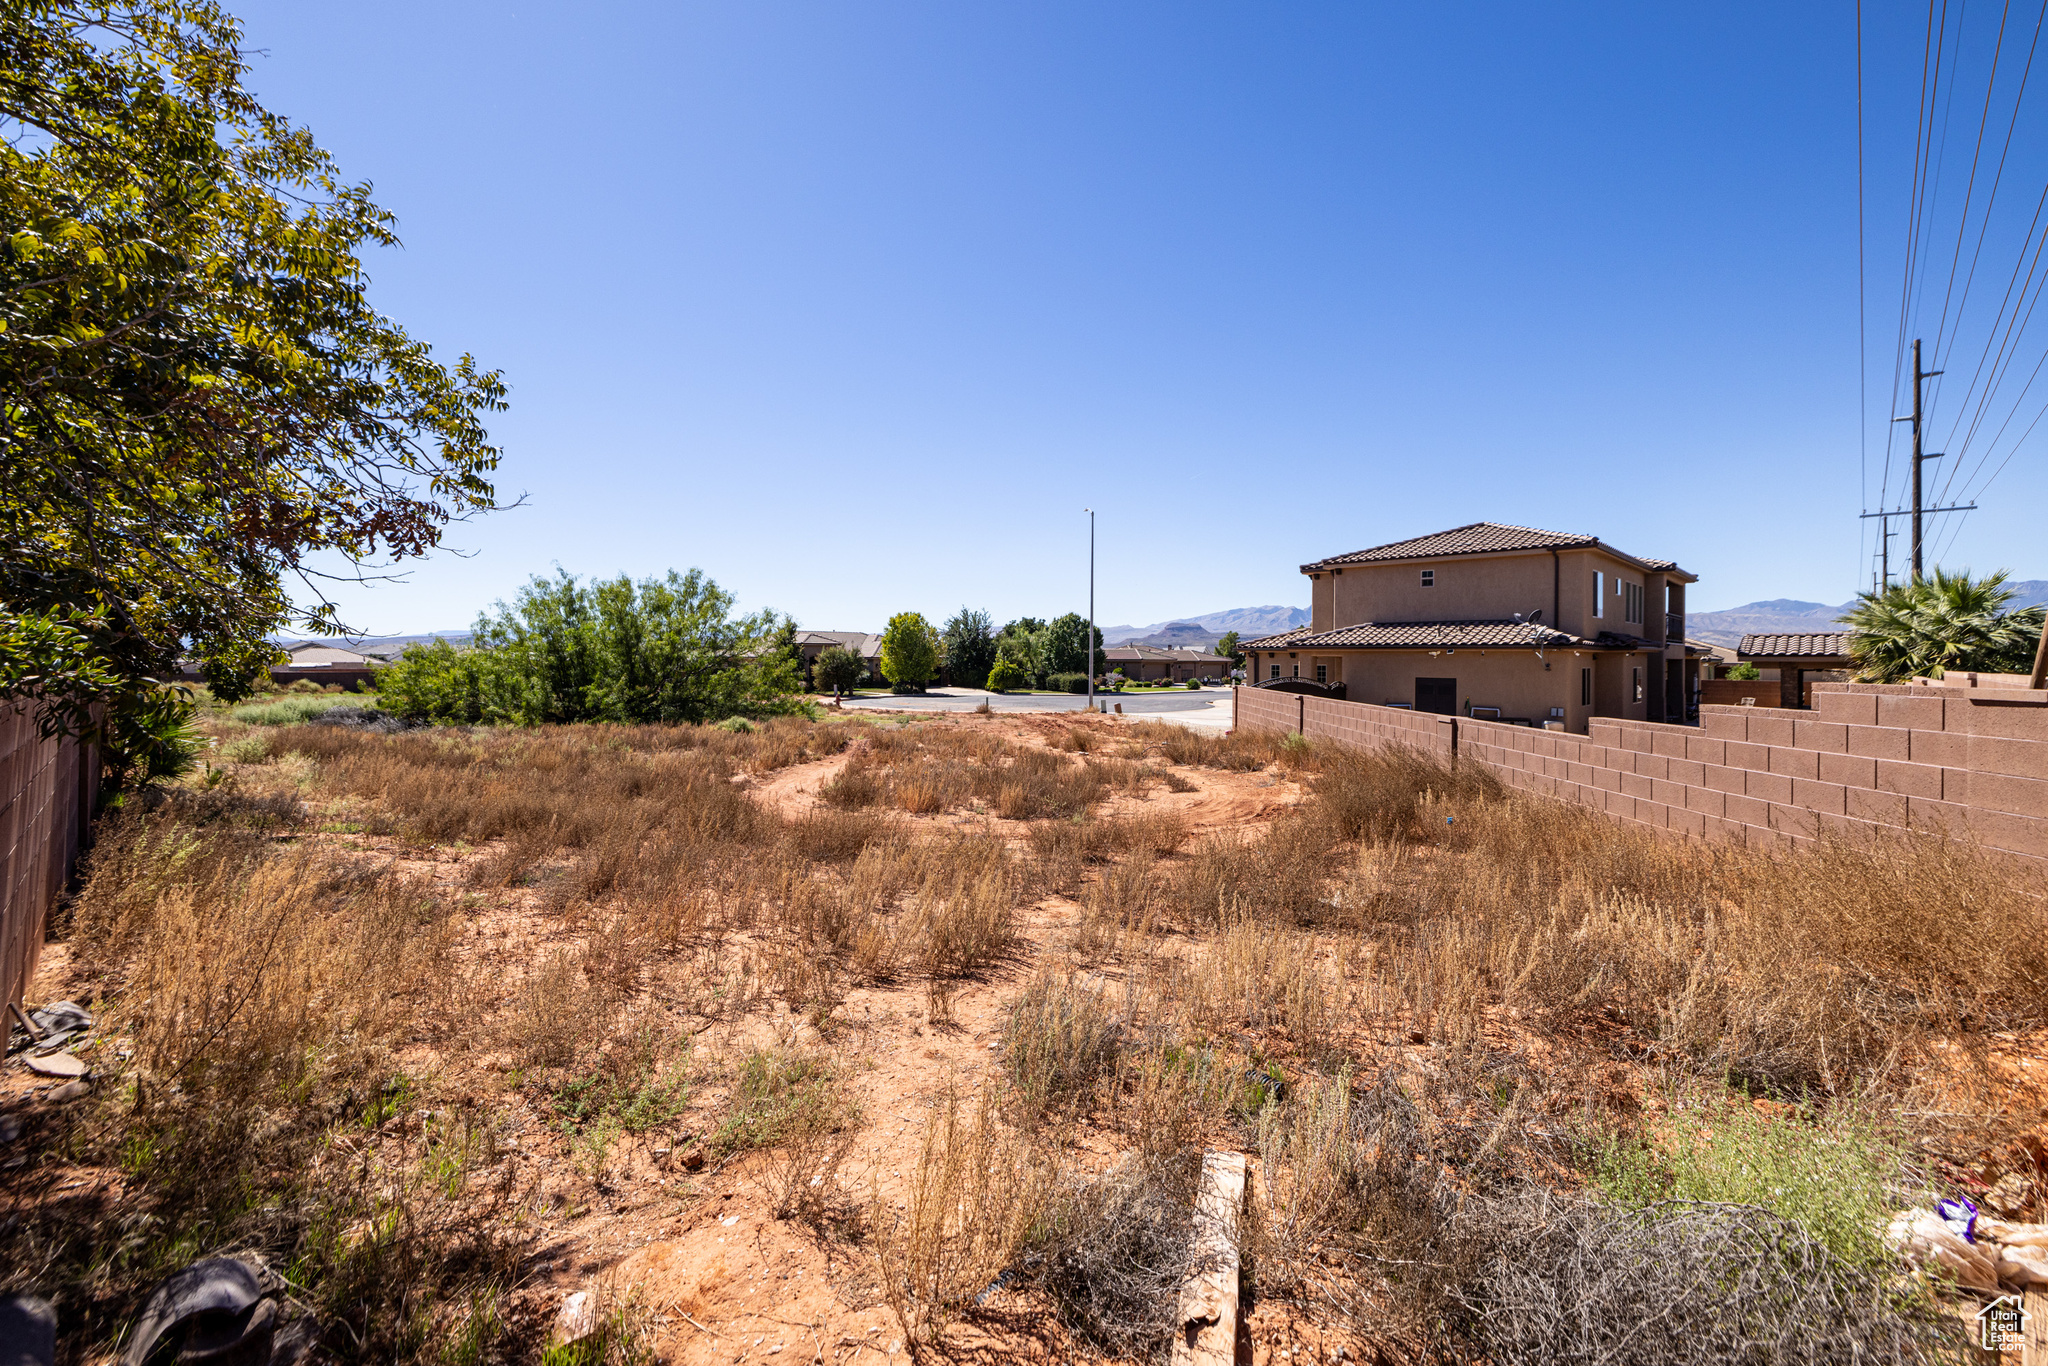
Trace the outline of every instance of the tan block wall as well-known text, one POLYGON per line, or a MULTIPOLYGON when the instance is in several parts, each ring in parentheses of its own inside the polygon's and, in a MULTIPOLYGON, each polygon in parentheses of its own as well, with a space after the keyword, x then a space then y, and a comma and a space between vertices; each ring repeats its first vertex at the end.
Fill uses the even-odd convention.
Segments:
POLYGON ((1881 832, 1943 830, 2012 855, 2048 863, 2048 690, 1816 684, 1814 710, 1705 705, 1699 727, 1595 717, 1585 737, 1468 719, 1424 717, 1383 707, 1238 690, 1237 724, 1251 729, 1300 729, 1311 739, 1364 747, 1398 741, 1490 765, 1514 787, 1581 804, 1649 827, 1762 848, 1789 847, 1828 834, 1855 837, 1881 832))

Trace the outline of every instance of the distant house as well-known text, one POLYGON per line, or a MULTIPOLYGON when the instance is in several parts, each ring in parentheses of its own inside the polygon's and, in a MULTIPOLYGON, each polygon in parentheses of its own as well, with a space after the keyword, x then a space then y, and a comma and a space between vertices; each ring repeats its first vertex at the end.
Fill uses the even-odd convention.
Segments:
POLYGON ((1121 672, 1125 678, 1134 681, 1164 681, 1184 682, 1202 678, 1226 678, 1233 666, 1227 657, 1192 649, 1166 648, 1132 644, 1103 651, 1109 670, 1121 672))
POLYGON ((836 646, 854 650, 861 655, 867 667, 867 679, 871 682, 882 682, 879 666, 882 636, 878 633, 805 630, 796 632, 796 645, 803 657, 805 683, 807 687, 813 686, 812 671, 819 656, 826 650, 836 646))
MULTIPOLYGON (((285 647, 286 661, 271 667, 269 672, 272 685, 287 686, 302 680, 310 680, 324 686, 331 684, 352 692, 375 688, 375 673, 390 662, 382 654, 354 651, 321 643, 309 642, 285 647)), ((179 661, 178 681, 197 684, 203 679, 198 661, 189 658, 179 661)))
POLYGON ((1585 731, 1594 716, 1684 722, 1694 715, 1700 653, 1685 641, 1685 591, 1697 578, 1670 561, 1632 555, 1591 536, 1483 522, 1322 559, 1300 567, 1311 580, 1311 625, 1242 643, 1251 680, 1260 685, 1321 686, 1350 700, 1585 731))

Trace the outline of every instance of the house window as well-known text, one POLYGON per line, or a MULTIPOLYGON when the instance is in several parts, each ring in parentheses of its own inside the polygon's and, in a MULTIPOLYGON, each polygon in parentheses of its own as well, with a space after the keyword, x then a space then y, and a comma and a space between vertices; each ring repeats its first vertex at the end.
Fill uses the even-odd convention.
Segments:
POLYGON ((1328 680, 1327 673, 1328 673, 1327 666, 1323 664, 1315 664, 1315 681, 1319 684, 1327 684, 1328 680))
POLYGON ((1624 618, 1626 622, 1640 624, 1644 618, 1644 585, 1629 583, 1619 584, 1624 598, 1624 618))
POLYGON ((1297 663, 1291 667, 1291 672, 1290 677, 1298 679, 1300 676, 1300 665, 1297 663))
POLYGON ((1642 679, 1642 670, 1639 666, 1631 669, 1633 698, 1636 703, 1644 702, 1644 689, 1642 679))
POLYGON ((1421 575, 1421 586, 1426 588, 1433 587, 1434 579, 1434 571, 1431 569, 1425 569, 1420 571, 1421 575))
POLYGON ((1280 667, 1276 661, 1270 665, 1270 672, 1269 677, 1272 679, 1277 679, 1281 677, 1280 667))
POLYGON ((1593 698, 1593 671, 1589 668, 1582 668, 1581 673, 1581 705, 1591 706, 1593 698))
POLYGON ((1596 571, 1593 576, 1593 617, 1600 618, 1604 616, 1604 574, 1596 571))

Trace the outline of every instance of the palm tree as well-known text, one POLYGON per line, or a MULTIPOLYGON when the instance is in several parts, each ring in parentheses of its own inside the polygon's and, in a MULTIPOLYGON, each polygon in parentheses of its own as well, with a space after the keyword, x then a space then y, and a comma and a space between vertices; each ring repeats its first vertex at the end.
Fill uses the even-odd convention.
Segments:
POLYGON ((2035 647, 2043 629, 2044 607, 2037 606, 2010 612, 2003 610, 2016 594, 2003 586, 2008 570, 1974 581, 1967 569, 1951 575, 1937 566, 1931 578, 1918 578, 1875 592, 1860 593, 1856 604, 1839 619, 1851 630, 1849 649, 1861 682, 1893 683, 1917 676, 1939 677, 1948 669, 1996 673, 2024 673, 2031 669, 2035 647))

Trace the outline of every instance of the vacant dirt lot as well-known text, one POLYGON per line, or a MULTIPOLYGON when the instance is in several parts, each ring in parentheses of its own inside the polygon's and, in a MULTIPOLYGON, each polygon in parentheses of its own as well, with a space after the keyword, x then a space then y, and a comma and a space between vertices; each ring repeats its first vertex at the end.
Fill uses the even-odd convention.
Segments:
POLYGON ((325 1349, 341 1360, 536 1361, 564 1297, 590 1289, 606 1307, 575 1360, 879 1360, 896 1355, 1161 1356, 1189 1246, 1193 1169, 1205 1147, 1247 1151, 1254 1161, 1245 1235, 1253 1360, 1563 1359, 1557 1339, 1488 1300, 1507 1251, 1549 1246, 1569 1220, 1528 1212, 1544 1190, 1570 1210, 1574 1237, 1665 1237, 1660 1200, 1758 1207, 1824 1260, 1815 1331, 1930 1361, 1954 1348, 1933 1292, 1868 1305, 1857 1276, 1892 1275, 1877 1236, 1891 1210, 1967 1190, 2037 1218, 2044 1145, 2042 891, 2021 874, 1936 839, 1775 859, 1659 842, 1402 755, 1352 756, 1113 717, 855 717, 743 727, 379 733, 216 724, 213 759, 182 791, 136 802, 109 823, 84 890, 55 925, 31 998, 89 1005, 90 1095, 57 1102, 46 1079, 8 1068, 8 1282, 59 1300, 67 1361, 108 1361, 151 1283, 192 1256, 232 1246, 260 1251, 327 1325, 325 1349))

